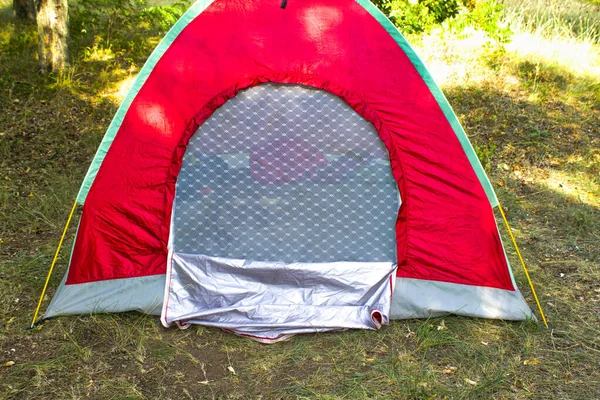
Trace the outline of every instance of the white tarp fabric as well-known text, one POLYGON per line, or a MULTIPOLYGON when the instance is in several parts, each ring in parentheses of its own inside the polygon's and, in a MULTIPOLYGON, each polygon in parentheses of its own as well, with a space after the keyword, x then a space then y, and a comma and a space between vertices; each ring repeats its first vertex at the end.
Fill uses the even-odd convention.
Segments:
POLYGON ((182 328, 192 323, 228 329, 237 334, 268 342, 286 339, 295 334, 345 329, 377 329, 388 323, 396 269, 396 265, 387 262, 284 263, 262 262, 173 253, 170 258, 168 277, 161 320, 166 327, 176 323, 182 328))

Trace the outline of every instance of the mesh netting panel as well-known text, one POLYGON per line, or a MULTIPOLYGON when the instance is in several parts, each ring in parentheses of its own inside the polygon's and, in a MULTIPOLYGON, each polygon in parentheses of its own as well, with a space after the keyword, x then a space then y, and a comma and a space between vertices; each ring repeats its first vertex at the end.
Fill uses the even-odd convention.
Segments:
POLYGON ((261 261, 310 262, 358 261, 365 262, 396 261, 395 224, 399 203, 397 186, 391 173, 388 154, 374 127, 339 98, 327 92, 299 86, 265 84, 242 91, 218 109, 194 134, 187 148, 177 183, 173 213, 172 244, 174 252, 261 261))

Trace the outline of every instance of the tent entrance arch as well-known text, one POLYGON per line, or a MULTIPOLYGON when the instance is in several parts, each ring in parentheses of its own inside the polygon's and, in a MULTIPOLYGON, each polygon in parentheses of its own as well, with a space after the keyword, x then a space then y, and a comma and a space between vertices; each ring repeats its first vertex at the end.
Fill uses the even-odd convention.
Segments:
POLYGON ((370 319, 372 310, 381 308, 382 318, 388 319, 391 288, 390 280, 397 261, 395 228, 400 198, 390 166, 388 153, 375 128, 340 98, 326 91, 303 86, 266 83, 243 90, 216 110, 193 134, 185 152, 177 181, 171 224, 169 276, 176 278, 167 291, 164 323, 189 321, 231 328, 239 326, 238 332, 272 339, 317 326, 324 330, 342 327, 375 327, 379 322, 370 319), (220 288, 209 302, 208 286, 220 288), (361 269, 362 282, 356 285, 356 269, 361 269), (253 318, 239 317, 241 308, 253 318), (319 290, 315 290, 315 279, 319 282, 319 290), (348 287, 339 291, 342 282, 348 287))

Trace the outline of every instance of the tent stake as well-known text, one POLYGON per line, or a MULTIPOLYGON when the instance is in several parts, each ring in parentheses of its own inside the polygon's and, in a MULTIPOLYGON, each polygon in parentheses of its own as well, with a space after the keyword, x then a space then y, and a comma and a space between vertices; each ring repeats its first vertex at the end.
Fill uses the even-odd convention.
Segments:
POLYGON ((46 280, 41 293, 34 315, 32 321, 30 329, 35 328, 36 322, 41 306, 44 297, 55 265, 57 261, 62 244, 67 232, 70 222, 75 211, 77 205, 77 201, 75 201, 69 215, 66 223, 55 254, 47 275, 46 280))
POLYGON ((513 234, 510 226, 503 210, 502 206, 498 203, 498 207, 514 246, 524 271, 533 295, 538 307, 541 316, 544 324, 548 329, 548 324, 540 302, 538 298, 532 281, 529 274, 523 258, 520 251, 515 238, 513 234))

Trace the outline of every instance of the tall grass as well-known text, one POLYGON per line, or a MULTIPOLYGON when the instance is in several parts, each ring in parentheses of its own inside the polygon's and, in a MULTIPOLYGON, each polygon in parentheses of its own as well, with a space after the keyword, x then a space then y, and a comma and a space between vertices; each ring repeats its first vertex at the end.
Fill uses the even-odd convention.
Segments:
POLYGON ((563 85, 562 94, 572 98, 567 103, 581 105, 582 100, 593 107, 600 107, 600 3, 571 0, 502 0, 505 8, 504 20, 513 32, 512 41, 505 46, 510 56, 510 60, 506 66, 513 69, 513 73, 518 76, 526 76, 528 82, 533 84, 534 94, 538 96, 541 80, 552 79, 563 85))
POLYGON ((505 7, 505 18, 515 32, 526 32, 550 39, 556 38, 580 40, 598 44, 600 40, 600 3, 597 5, 576 0, 502 0, 501 2, 505 7))

